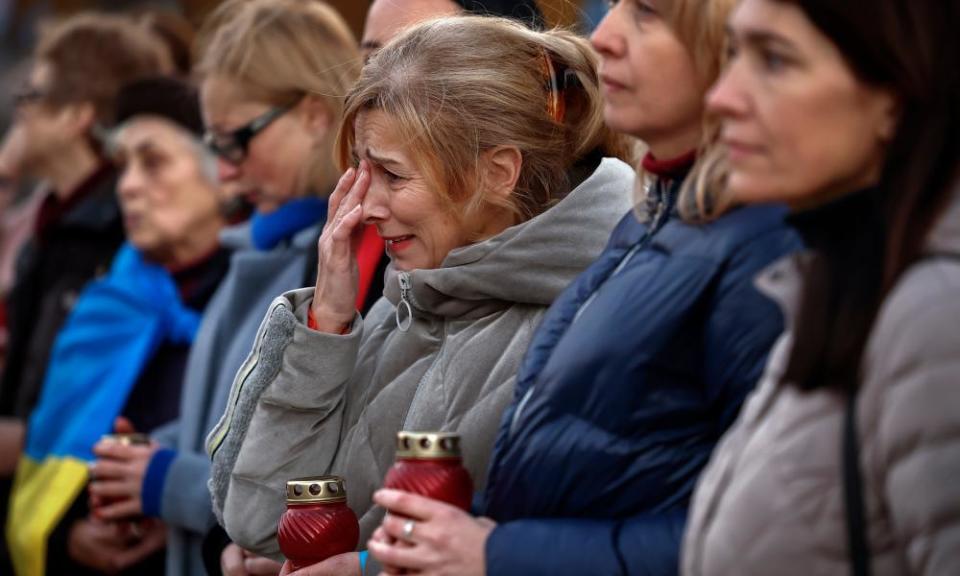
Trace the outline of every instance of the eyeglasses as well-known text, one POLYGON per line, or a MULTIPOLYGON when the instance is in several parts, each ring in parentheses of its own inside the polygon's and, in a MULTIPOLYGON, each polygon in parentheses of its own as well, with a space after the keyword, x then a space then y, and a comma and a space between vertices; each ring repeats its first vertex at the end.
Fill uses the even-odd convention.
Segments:
POLYGON ((48 98, 49 94, 44 90, 31 86, 26 86, 13 93, 12 98, 14 107, 20 107, 25 105, 42 101, 48 98))
POLYGON ((216 155, 233 164, 240 164, 246 158, 250 142, 259 133, 266 128, 275 120, 288 111, 292 105, 272 108, 263 114, 255 118, 247 124, 231 132, 219 133, 207 131, 204 137, 204 142, 216 155))

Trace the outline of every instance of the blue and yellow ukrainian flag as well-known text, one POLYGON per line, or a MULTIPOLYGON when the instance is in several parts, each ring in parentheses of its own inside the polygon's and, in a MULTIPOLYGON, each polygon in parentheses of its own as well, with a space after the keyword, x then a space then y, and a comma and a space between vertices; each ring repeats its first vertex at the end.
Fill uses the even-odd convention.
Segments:
POLYGON ((18 576, 44 576, 47 540, 62 517, 82 491, 88 479, 88 463, 94 459, 92 448, 102 435, 110 432, 143 368, 163 342, 191 343, 199 325, 199 315, 182 304, 174 281, 165 270, 143 260, 137 251, 127 244, 119 251, 108 276, 88 285, 59 333, 50 358, 39 403, 28 423, 26 446, 16 472, 6 529, 12 559, 18 576))

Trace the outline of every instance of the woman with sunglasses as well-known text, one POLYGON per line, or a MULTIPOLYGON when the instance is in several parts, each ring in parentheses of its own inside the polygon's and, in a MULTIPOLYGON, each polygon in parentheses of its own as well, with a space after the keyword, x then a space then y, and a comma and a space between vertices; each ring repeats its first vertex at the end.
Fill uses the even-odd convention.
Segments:
POLYGON ((743 0, 730 18, 731 63, 708 97, 708 107, 720 116, 730 191, 740 202, 787 202, 810 250, 776 264, 759 279, 762 289, 779 302, 788 324, 754 396, 717 451, 698 485, 684 546, 683 571, 688 575, 957 574, 960 562, 960 198, 960 3, 937 0, 743 0))
POLYGON ((720 71, 726 17, 736 0, 623 0, 613 4, 591 39, 601 58, 605 121, 611 128, 643 139, 651 150, 642 162, 638 182, 647 185, 636 207, 624 215, 601 256, 556 300, 534 336, 517 376, 515 395, 503 418, 489 472, 479 519, 439 502, 393 490, 380 491, 373 500, 390 511, 368 549, 392 573, 471 576, 676 574, 688 503, 696 481, 724 430, 732 423, 760 375, 768 353, 783 326, 776 306, 753 287, 753 277, 762 268, 799 247, 799 238, 785 225, 783 206, 739 207, 725 200, 718 185, 704 185, 701 177, 714 142, 704 124, 703 93, 720 71))
MULTIPOLYGON (((310 266, 326 213, 326 198, 341 175, 333 161, 333 143, 342 112, 342 98, 359 75, 360 55, 355 41, 341 17, 324 2, 289 0, 242 0, 223 5, 220 25, 207 40, 197 70, 202 78, 201 101, 209 144, 220 157, 219 170, 223 184, 248 190, 257 211, 250 224, 226 230, 220 242, 234 251, 228 274, 207 310, 187 365, 179 424, 154 434, 162 449, 98 444, 98 464, 119 461, 125 493, 110 495, 118 501, 101 508, 98 515, 109 521, 143 514, 160 518, 172 527, 167 573, 190 576, 205 573, 202 558, 202 538, 215 523, 207 484, 211 466, 203 446, 204 437, 225 408, 230 385, 253 345, 256 331, 271 300, 286 291, 315 282, 315 266, 310 266)), ((379 297, 379 289, 371 286, 382 252, 382 242, 372 230, 372 241, 360 244, 360 285, 354 305, 362 310, 368 295, 379 297)))
MULTIPOLYGON (((464 464, 480 488, 499 421, 509 399, 520 360, 545 310, 565 286, 598 255, 615 223, 629 206, 634 171, 615 156, 626 156, 626 143, 604 126, 595 57, 585 40, 566 32, 535 32, 516 22, 494 17, 464 16, 434 20, 407 30, 372 56, 348 98, 338 146, 340 165, 349 168, 331 199, 331 216, 319 243, 320 272, 315 287, 287 293, 272 304, 246 370, 235 382, 231 409, 209 437, 214 463, 212 491, 230 536, 256 552, 277 555, 276 525, 285 508, 284 481, 298 476, 336 474, 345 477, 349 504, 360 518, 361 548, 384 516, 371 499, 393 461, 398 430, 457 431, 463 438, 464 464), (356 314, 353 242, 365 222, 385 237, 391 261, 383 299, 365 317, 356 314)), ((355 552, 328 560, 316 573, 360 574, 362 557, 355 552)))

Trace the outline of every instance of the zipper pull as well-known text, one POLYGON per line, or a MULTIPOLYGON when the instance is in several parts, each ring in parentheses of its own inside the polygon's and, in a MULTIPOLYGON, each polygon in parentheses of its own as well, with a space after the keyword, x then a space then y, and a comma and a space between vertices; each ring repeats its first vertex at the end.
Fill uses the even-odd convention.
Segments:
POLYGON ((396 308, 395 317, 398 330, 402 332, 407 332, 412 324, 413 317, 412 310, 410 303, 411 285, 408 272, 400 272, 398 277, 400 288, 400 301, 396 308), (405 314, 400 313, 405 310, 405 314))
POLYGON ((669 213, 673 208, 675 192, 672 185, 665 183, 661 179, 660 184, 664 189, 660 195, 653 228, 656 232, 663 226, 669 217, 669 213))
POLYGON ((665 203, 662 198, 658 201, 652 222, 654 229, 658 228, 662 218, 665 211, 665 203))

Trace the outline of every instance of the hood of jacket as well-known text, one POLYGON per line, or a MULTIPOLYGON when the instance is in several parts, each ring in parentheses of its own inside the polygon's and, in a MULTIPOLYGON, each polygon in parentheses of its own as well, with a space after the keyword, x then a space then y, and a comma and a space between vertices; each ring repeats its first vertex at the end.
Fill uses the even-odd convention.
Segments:
POLYGON ((451 251, 439 268, 401 272, 390 266, 387 271, 384 294, 395 306, 401 302, 400 277, 409 279, 407 299, 415 312, 447 317, 470 317, 512 304, 526 304, 548 307, 560 293, 590 262, 583 245, 605 240, 609 233, 609 222, 615 221, 631 207, 630 191, 635 173, 631 167, 618 159, 604 158, 594 172, 560 201, 532 219, 508 228, 494 237, 451 251))

